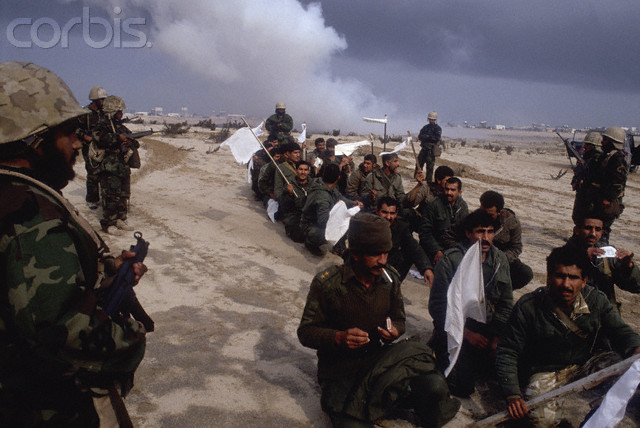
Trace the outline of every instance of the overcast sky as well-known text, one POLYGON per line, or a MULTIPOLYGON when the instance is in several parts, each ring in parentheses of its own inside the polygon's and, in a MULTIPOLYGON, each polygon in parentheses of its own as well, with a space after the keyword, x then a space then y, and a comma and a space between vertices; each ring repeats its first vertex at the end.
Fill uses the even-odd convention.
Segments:
POLYGON ((193 113, 207 115, 216 110, 265 117, 272 113, 276 101, 284 101, 297 126, 305 120, 312 130, 381 131, 382 126, 363 122, 361 117, 389 117, 389 133, 418 132, 430 110, 438 110, 440 124, 486 121, 513 127, 543 122, 554 126, 640 126, 640 1, 550 0, 434 0, 336 0, 317 2, 290 0, 184 0, 180 2, 167 0, 0 0, 0 60, 32 61, 56 71, 70 86, 81 103, 86 103, 90 87, 96 84, 124 98, 131 111, 146 111, 161 105, 165 112, 179 112, 184 105, 193 113))

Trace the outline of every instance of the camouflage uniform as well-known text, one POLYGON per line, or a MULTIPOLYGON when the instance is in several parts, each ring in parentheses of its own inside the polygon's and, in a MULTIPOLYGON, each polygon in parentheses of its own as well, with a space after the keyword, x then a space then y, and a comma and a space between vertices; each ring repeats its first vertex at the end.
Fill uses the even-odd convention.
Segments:
POLYGON ((128 162, 133 153, 139 147, 139 143, 135 140, 130 148, 125 148, 119 138, 120 133, 130 133, 129 129, 120 121, 105 114, 93 132, 93 138, 98 148, 105 150, 105 154, 100 167, 100 182, 102 197, 103 217, 100 221, 103 230, 116 225, 117 220, 127 220, 128 202, 130 195, 130 168, 128 162))
MULTIPOLYGON (((93 289, 111 281, 116 273, 113 258, 100 255, 108 250, 86 222, 56 192, 40 182, 2 174, 0 178, 0 281, 2 285, 0 322, 0 426, 97 426, 98 421, 89 387, 105 388, 118 381, 125 393, 132 387, 133 373, 144 355, 145 345, 144 332, 133 319, 111 320, 97 304, 98 291, 93 289)), ((27 175, 31 170, 20 170, 27 175)))
MULTIPOLYGON (((267 203, 271 196, 274 192, 275 180, 275 175, 277 174, 276 167, 273 161, 270 161, 260 169, 260 172, 258 180, 258 184, 259 190, 262 196, 262 200, 265 207, 267 206, 267 203)), ((280 160, 276 160, 275 162, 280 163, 280 160)))
POLYGON ((401 204, 404 202, 405 194, 401 176, 397 173, 393 173, 389 176, 387 176, 382 168, 375 168, 366 177, 361 195, 363 201, 367 201, 366 205, 371 211, 375 210, 376 201, 371 198, 370 193, 371 189, 376 190, 376 199, 386 196, 389 196, 395 199, 401 204))
POLYGON ((90 158, 89 153, 90 144, 84 138, 85 135, 92 136, 92 131, 100 121, 103 115, 102 110, 95 110, 88 104, 89 113, 83 117, 79 118, 80 126, 77 133, 83 144, 81 151, 85 164, 86 174, 86 201, 90 203, 96 203, 100 201, 99 186, 100 163, 90 158))
POLYGON ((290 135, 293 128, 293 120, 291 116, 285 113, 281 115, 275 113, 268 118, 265 123, 265 128, 269 133, 269 140, 272 140, 272 138, 276 138, 279 142, 280 145, 284 144, 287 140, 290 135))
POLYGON ((296 178, 291 183, 297 195, 297 197, 285 190, 279 200, 280 210, 283 216, 283 221, 287 236, 295 242, 304 242, 304 235, 300 227, 300 222, 302 215, 302 210, 306 202, 308 191, 310 190, 311 182, 309 178, 303 186, 296 178))
MULTIPOLYGON (((296 179, 296 165, 289 161, 285 161, 279 164, 280 169, 286 178, 289 183, 293 183, 296 179)), ((274 193, 276 200, 279 200, 285 190, 287 184, 286 183, 284 177, 280 173, 276 171, 274 179, 274 193)))
POLYGON ((420 169, 426 163, 425 177, 428 183, 433 182, 433 174, 436 154, 436 146, 440 143, 442 130, 440 126, 434 123, 429 123, 420 130, 418 137, 421 145, 421 150, 418 156, 418 162, 420 169))

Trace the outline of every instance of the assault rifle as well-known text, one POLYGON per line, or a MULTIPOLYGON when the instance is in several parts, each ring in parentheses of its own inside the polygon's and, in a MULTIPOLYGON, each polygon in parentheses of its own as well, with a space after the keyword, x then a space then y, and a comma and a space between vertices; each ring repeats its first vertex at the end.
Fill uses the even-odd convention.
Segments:
POLYGON ((574 156, 580 163, 585 164, 584 160, 578 151, 573 144, 569 140, 562 137, 559 133, 560 132, 556 132, 556 133, 561 139, 564 143, 566 147, 569 157, 574 156))
POLYGON ((151 135, 157 132, 150 129, 151 130, 132 133, 128 133, 124 134, 128 139, 132 139, 133 140, 147 136, 151 135))
POLYGON ((114 318, 121 314, 126 317, 130 315, 143 324, 147 332, 154 331, 154 322, 141 305, 133 289, 135 282, 134 280, 135 274, 133 267, 133 263, 143 262, 148 252, 149 242, 144 240, 140 231, 133 234, 137 241, 135 245, 131 246, 130 251, 136 253, 133 258, 126 259, 120 268, 113 284, 109 289, 103 302, 101 302, 104 309, 108 315, 114 318))

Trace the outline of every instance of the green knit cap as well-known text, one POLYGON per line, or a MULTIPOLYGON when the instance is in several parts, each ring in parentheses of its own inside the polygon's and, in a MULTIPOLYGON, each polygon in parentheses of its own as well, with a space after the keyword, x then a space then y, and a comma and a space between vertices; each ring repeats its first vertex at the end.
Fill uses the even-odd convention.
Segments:
POLYGON ((351 252, 374 255, 384 253, 388 253, 392 247, 392 238, 389 221, 375 214, 359 212, 351 218, 348 231, 349 248, 351 252))

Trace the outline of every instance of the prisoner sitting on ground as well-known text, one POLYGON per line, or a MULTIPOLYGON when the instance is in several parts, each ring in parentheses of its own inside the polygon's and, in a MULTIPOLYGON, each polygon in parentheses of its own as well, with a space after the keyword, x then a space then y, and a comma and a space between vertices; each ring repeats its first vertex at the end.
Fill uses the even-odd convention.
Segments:
POLYGON ((425 344, 410 339, 391 344, 405 331, 405 313, 398 275, 394 268, 385 267, 388 253, 392 247, 391 232, 388 221, 378 216, 367 213, 359 213, 351 219, 348 232, 350 259, 340 266, 334 265, 314 276, 298 330, 298 337, 303 345, 318 350, 318 379, 322 392, 322 409, 329 414, 335 427, 373 427, 375 420, 382 418, 397 406, 414 408, 423 426, 439 427, 455 416, 460 403, 450 397, 444 378, 436 369, 433 353, 425 344))
MULTIPOLYGON (((588 285, 587 272, 592 268, 584 252, 578 251, 571 245, 553 249, 547 259, 547 285, 525 295, 515 304, 504 332, 498 344, 496 358, 496 371, 504 394, 508 402, 507 410, 514 419, 523 419, 529 412, 525 400, 541 395, 588 374, 595 357, 602 360, 603 356, 597 356, 598 349, 597 345, 603 338, 608 340, 615 351, 623 356, 640 353, 640 336, 623 321, 614 307, 602 292, 588 285), (523 395, 521 380, 527 385, 523 395)), ((536 426, 557 426, 562 417, 562 403, 555 401, 532 411, 530 415, 536 426)), ((611 353, 603 357, 610 359, 611 353)))

